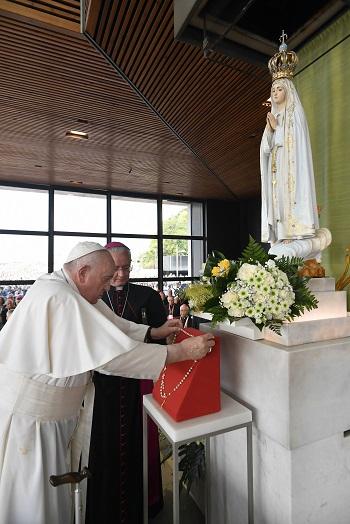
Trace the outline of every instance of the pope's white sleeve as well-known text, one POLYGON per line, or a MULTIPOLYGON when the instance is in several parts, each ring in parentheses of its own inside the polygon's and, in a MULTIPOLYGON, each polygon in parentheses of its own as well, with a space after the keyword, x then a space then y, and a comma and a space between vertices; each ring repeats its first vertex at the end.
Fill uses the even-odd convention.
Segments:
POLYGON ((100 373, 138 379, 149 379, 156 380, 164 367, 167 355, 167 347, 163 345, 139 343, 134 349, 122 354, 100 367, 95 369, 100 373))
POLYGON ((105 316, 124 333, 128 336, 134 340, 141 341, 143 342, 144 340, 149 326, 142 324, 137 324, 133 322, 120 317, 113 312, 101 299, 93 306, 97 309, 105 316))

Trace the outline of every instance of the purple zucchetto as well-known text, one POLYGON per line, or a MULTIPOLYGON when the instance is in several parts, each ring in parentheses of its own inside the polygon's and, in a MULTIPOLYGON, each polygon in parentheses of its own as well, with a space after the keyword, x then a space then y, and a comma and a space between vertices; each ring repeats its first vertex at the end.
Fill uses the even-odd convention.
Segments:
POLYGON ((120 242, 110 242, 105 245, 106 250, 107 249, 119 248, 123 248, 129 251, 131 250, 124 244, 120 242))

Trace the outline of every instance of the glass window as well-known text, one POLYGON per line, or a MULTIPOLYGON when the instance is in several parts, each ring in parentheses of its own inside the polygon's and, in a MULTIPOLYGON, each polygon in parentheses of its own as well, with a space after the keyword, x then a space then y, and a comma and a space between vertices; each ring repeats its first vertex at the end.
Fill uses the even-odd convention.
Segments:
POLYGON ((36 190, 17 188, 8 188, 0 185, 0 229, 8 229, 32 231, 48 231, 48 191, 42 190, 36 190))
POLYGON ((6 300, 9 295, 11 296, 12 295, 15 299, 15 303, 19 304, 17 303, 22 299, 29 289, 30 289, 31 285, 25 284, 26 285, 23 284, 19 285, 4 285, 0 287, 0 297, 2 297, 6 300), (19 299, 18 297, 19 294, 19 299))
MULTIPOLYGON (((47 232, 47 236, 31 235, 0 235, 0 251, 2 255, 0 263, 0 280, 33 280, 48 270, 48 243, 49 191, 41 189, 31 189, 0 186, 0 228, 22 231, 47 232)), ((111 220, 112 240, 123 242, 131 248, 133 269, 130 275, 133 280, 153 279, 144 284, 155 288, 158 286, 158 240, 139 236, 155 236, 159 233, 157 219, 157 207, 158 203, 157 199, 119 196, 111 196, 111 220), (135 235, 136 239, 128 236, 123 239, 123 235, 135 235)), ((54 231, 63 233, 54 235, 54 270, 60 269, 73 246, 81 241, 94 241, 104 245, 107 241, 107 195, 99 193, 86 193, 67 188, 67 190, 54 190, 54 231), (79 236, 71 235, 76 232, 79 236)), ((174 239, 163 239, 163 278, 168 278, 176 282, 184 277, 195 278, 199 276, 202 268, 204 240, 190 240, 183 237, 203 236, 203 203, 165 200, 161 202, 163 220, 162 229, 163 235, 172 235, 174 239)))
POLYGON ((163 232, 164 235, 191 235, 191 205, 187 203, 183 203, 167 201, 163 201, 162 208, 163 232))
POLYGON ((202 236, 203 234, 203 204, 199 203, 191 203, 191 226, 192 232, 191 234, 195 236, 202 236))
POLYGON ((158 289, 158 281, 154 280, 156 281, 149 281, 145 282, 141 281, 133 281, 133 283, 139 285, 149 287, 157 291, 158 289))
POLYGON ((155 200, 141 199, 122 197, 112 196, 111 205, 111 223, 112 233, 117 234, 132 234, 157 235, 157 203, 155 200))
POLYGON ((165 277, 180 276, 190 276, 189 258, 190 246, 190 241, 182 239, 165 239, 163 242, 163 274, 165 277))
POLYGON ((180 239, 165 239, 163 242, 163 277, 197 277, 202 267, 203 261, 203 240, 187 240, 179 238, 180 239))
POLYGON ((199 277, 202 272, 203 268, 204 259, 203 254, 203 240, 192 240, 190 243, 190 249, 189 260, 191 260, 192 267, 190 276, 195 277, 199 277))
POLYGON ((169 289, 171 289, 173 296, 175 296, 179 295, 181 299, 184 291, 191 282, 189 281, 173 280, 175 281, 164 281, 163 288, 164 291, 167 296, 168 294, 169 289))
POLYGON ((69 252, 77 243, 86 241, 97 242, 103 246, 107 243, 107 239, 102 237, 90 237, 66 236, 56 235, 54 238, 54 271, 61 269, 66 259, 69 252))
POLYGON ((42 274, 47 273, 48 269, 48 237, 44 236, 24 235, 0 235, 0 250, 1 254, 0 267, 0 280, 34 280, 42 274))
POLYGON ((126 245, 131 250, 132 264, 132 270, 129 277, 135 279, 140 278, 157 278, 158 274, 158 243, 156 239, 125 238, 120 238, 114 237, 111 241, 119 241, 126 245))
POLYGON ((54 227, 55 231, 62 231, 94 233, 104 233, 107 229, 107 217, 106 196, 90 194, 78 193, 59 191, 55 191, 54 196, 54 227))

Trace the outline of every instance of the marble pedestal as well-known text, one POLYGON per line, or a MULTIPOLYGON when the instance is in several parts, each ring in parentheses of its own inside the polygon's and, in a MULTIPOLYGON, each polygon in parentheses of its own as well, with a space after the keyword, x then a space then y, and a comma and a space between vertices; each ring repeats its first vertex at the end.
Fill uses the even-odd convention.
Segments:
POLYGON ((289 346, 321 341, 331 339, 338 339, 350 336, 350 318, 347 312, 347 304, 346 291, 335 291, 335 278, 326 277, 328 278, 313 278, 307 283, 310 289, 318 301, 318 308, 310 311, 305 311, 301 316, 296 318, 291 322, 286 322, 282 324, 280 336, 265 327, 264 331, 264 338, 270 341, 289 346))
MULTIPOLYGON (((222 342, 222 387, 253 410, 254 429, 254 496, 256 524, 350 524, 350 438, 347 433, 350 428, 350 338, 339 339, 288 347, 265 341, 255 341, 217 330, 222 342)), ((211 458, 211 495, 212 521, 221 524, 247 524, 245 485, 246 481, 244 458, 238 451, 244 439, 244 433, 213 438, 211 458)), ((202 329, 208 330, 213 329, 208 325, 202 325, 202 329)))

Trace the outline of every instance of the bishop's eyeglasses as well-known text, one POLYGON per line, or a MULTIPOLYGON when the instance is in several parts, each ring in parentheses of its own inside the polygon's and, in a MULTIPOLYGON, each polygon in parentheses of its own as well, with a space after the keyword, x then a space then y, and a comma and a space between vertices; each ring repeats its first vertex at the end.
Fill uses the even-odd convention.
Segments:
POLYGON ((124 266, 116 266, 115 271, 116 272, 120 273, 122 272, 124 273, 128 273, 132 271, 132 265, 128 265, 124 266))

